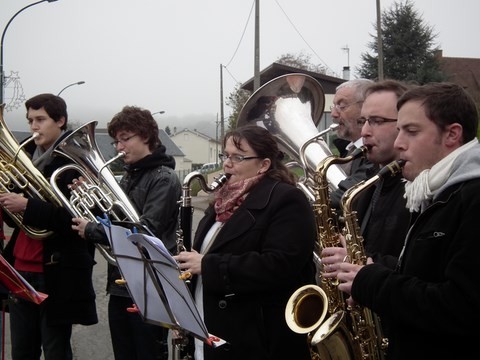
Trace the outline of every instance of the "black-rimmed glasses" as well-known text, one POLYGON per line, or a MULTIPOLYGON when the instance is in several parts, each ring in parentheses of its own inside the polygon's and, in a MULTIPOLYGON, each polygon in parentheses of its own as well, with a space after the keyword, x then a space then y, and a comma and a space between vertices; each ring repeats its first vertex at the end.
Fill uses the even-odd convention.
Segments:
POLYGON ((397 120, 398 119, 380 117, 378 116, 373 116, 368 118, 362 117, 361 117, 357 120, 357 124, 358 126, 362 126, 367 122, 372 127, 381 125, 385 123, 396 122, 397 120))
POLYGON ((248 156, 236 155, 232 155, 228 156, 225 154, 220 153, 219 155, 219 159, 224 162, 228 159, 233 163, 239 163, 245 160, 256 159, 261 158, 257 156, 248 156))

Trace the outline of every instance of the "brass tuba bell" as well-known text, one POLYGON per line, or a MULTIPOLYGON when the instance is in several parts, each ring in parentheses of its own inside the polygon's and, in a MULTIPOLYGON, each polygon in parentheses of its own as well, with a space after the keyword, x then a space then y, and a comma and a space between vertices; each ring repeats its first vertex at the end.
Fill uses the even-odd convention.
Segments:
MULTIPOLYGON (((293 73, 280 76, 266 83, 250 96, 240 112, 237 123, 237 127, 248 125, 257 125, 265 128, 275 137, 281 150, 285 152, 303 168, 307 182, 311 180, 318 164, 324 159, 332 154, 327 144, 321 136, 335 127, 332 127, 320 133, 317 127, 324 111, 325 101, 325 95, 322 87, 319 82, 309 75, 298 73, 293 73)), ((346 178, 345 173, 341 167, 335 165, 330 168, 327 176, 332 190, 338 188, 338 183, 346 178)))

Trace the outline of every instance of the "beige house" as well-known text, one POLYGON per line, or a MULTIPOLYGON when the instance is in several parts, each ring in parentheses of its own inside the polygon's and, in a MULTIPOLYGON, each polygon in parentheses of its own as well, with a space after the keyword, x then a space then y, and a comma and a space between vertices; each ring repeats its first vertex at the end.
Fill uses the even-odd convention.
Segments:
POLYGON ((212 138, 195 130, 183 129, 170 136, 171 139, 192 163, 192 166, 196 168, 206 163, 219 163, 218 157, 218 153, 221 152, 221 143, 212 138))

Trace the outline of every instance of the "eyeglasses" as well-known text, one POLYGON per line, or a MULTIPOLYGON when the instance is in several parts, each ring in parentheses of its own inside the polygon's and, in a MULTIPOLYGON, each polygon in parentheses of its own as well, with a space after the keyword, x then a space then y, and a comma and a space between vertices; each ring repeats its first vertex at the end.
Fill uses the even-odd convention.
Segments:
POLYGON ((248 156, 236 155, 232 155, 228 156, 225 154, 220 153, 219 155, 219 159, 224 162, 228 159, 233 163, 239 163, 245 160, 256 159, 260 158, 262 157, 254 156, 248 156))
POLYGON ((395 122, 398 120, 397 119, 378 117, 380 116, 374 116, 369 118, 361 117, 357 120, 357 125, 359 126, 363 126, 367 121, 370 126, 375 127, 381 125, 385 123, 395 122))
POLYGON ((335 104, 329 107, 332 112, 334 109, 339 112, 343 112, 344 111, 349 107, 355 104, 361 103, 364 101, 359 101, 348 104, 335 104))
POLYGON ((119 143, 124 144, 126 144, 129 140, 138 135, 139 134, 135 134, 128 137, 111 142, 111 144, 113 147, 117 147, 119 143))

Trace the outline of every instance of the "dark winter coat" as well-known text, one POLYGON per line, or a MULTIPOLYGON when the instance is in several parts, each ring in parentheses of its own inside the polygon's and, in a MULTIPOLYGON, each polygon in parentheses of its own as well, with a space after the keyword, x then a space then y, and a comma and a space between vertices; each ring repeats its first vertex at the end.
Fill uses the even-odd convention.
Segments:
POLYGON ((359 196, 358 202, 355 207, 358 214, 359 224, 361 226, 365 249, 367 255, 373 258, 374 262, 380 262, 389 267, 395 268, 401 251, 403 247, 410 222, 410 211, 406 208, 405 189, 405 182, 401 173, 393 177, 388 176, 378 182, 359 196), (375 205, 370 209, 372 198, 376 191, 377 186, 381 186, 380 194, 375 201, 375 205))
POLYGON ((397 272, 377 264, 367 265, 358 272, 352 287, 352 296, 358 302, 371 308, 383 318, 387 318, 391 325, 389 341, 389 360, 406 359, 452 359, 469 358, 478 352, 477 333, 474 329, 480 322, 480 297, 478 256, 480 252, 480 242, 478 238, 478 222, 480 211, 480 178, 452 185, 440 194, 433 204, 419 215, 408 234, 406 246, 397 272))
MULTIPOLYGON (((216 349, 205 346, 205 360, 218 359, 310 359, 306 336, 294 334, 287 326, 285 319, 285 308, 287 301, 293 292, 302 285, 314 282, 314 267, 312 255, 316 234, 313 213, 304 194, 293 186, 265 177, 252 190, 243 203, 224 225, 202 261, 203 298, 205 323, 209 332, 225 340, 229 343, 216 349)), ((211 205, 207 210, 205 216, 200 222, 195 236, 194 249, 199 250, 207 232, 215 221, 215 213, 211 205)))
MULTIPOLYGON (((181 184, 174 170, 175 166, 175 161, 173 157, 165 153, 165 148, 163 145, 156 150, 134 164, 127 165, 120 184, 126 194, 139 215, 141 223, 147 227, 150 232, 163 241, 168 250, 174 253, 176 246, 176 233, 179 207, 178 202, 181 195, 181 184)), ((107 289, 111 294, 119 296, 129 296, 128 292, 124 286, 115 285, 115 280, 120 279, 121 275, 117 267, 109 264, 107 289)), ((89 223, 85 230, 86 238, 91 241, 106 244, 107 239, 102 226, 94 223, 89 223)))
MULTIPOLYGON (((44 272, 48 297, 45 301, 48 321, 50 325, 63 324, 77 324, 90 325, 98 322, 95 303, 95 294, 92 282, 92 273, 94 262, 92 245, 80 237, 77 232, 72 230, 72 215, 63 207, 55 206, 50 202, 29 198, 22 224, 52 231, 54 232, 43 240, 43 246, 44 272)), ((63 173, 58 179, 57 184, 67 198, 70 196, 67 187, 78 174, 70 170, 63 173)), ((49 179, 55 169, 72 162, 61 156, 55 156, 43 171, 45 178, 49 179)), ((5 257, 13 266, 14 262, 13 251, 19 230, 16 229, 4 252, 5 257)), ((25 147, 26 151, 33 155, 36 145, 32 142, 25 147)), ((67 132, 55 143, 58 143, 71 132, 67 132)))

